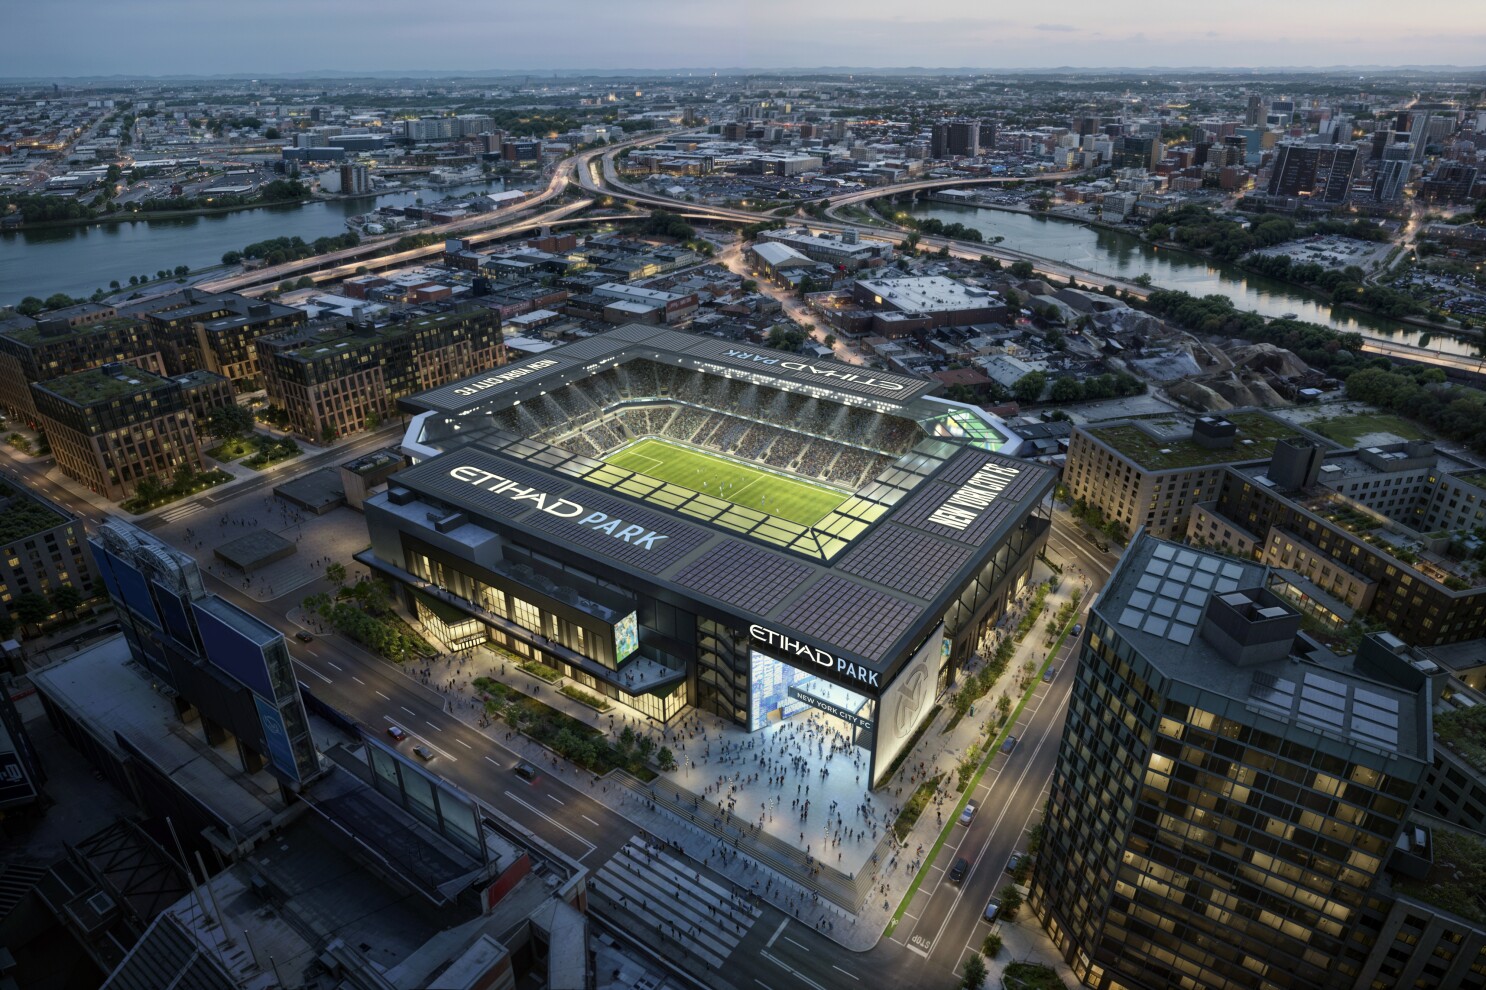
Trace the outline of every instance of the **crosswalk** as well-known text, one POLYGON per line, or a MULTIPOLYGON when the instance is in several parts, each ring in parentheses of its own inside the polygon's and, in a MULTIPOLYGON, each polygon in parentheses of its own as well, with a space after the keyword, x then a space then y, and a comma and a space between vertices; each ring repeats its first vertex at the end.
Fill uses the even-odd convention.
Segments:
POLYGON ((160 518, 166 522, 173 522, 194 514, 205 508, 203 503, 196 501, 191 501, 174 506, 165 510, 160 513, 160 518))
POLYGON ((648 926, 687 943, 694 954, 718 969, 746 935, 762 912, 745 898, 737 900, 728 888, 680 863, 662 849, 634 837, 594 875, 594 889, 648 926))

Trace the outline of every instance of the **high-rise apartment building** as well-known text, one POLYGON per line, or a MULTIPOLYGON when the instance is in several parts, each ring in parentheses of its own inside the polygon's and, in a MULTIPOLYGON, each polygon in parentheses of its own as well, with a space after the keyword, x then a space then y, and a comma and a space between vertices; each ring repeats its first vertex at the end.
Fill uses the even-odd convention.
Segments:
POLYGON ((1420 194, 1423 199, 1432 202, 1462 202, 1471 198, 1473 188, 1477 183, 1479 176, 1479 169, 1475 166, 1462 163, 1449 163, 1440 165, 1435 172, 1420 184, 1420 194))
POLYGON ((1352 937, 1406 821, 1413 795, 1431 764, 1429 695, 1418 672, 1363 655, 1343 660, 1323 651, 1296 656, 1302 615, 1270 590, 1269 568, 1140 535, 1126 552, 1089 616, 1051 791, 1032 888, 1032 906, 1078 977, 1099 990, 1327 990, 1353 987, 1370 955, 1371 943, 1352 937))
POLYGON ((1117 140, 1113 153, 1113 164, 1116 169, 1133 168, 1154 171, 1159 164, 1164 154, 1164 146, 1158 138, 1125 136, 1117 140))
POLYGON ((1329 206, 1345 203, 1349 195, 1352 176, 1357 162, 1358 150, 1355 145, 1314 145, 1283 143, 1278 146, 1268 185, 1269 196, 1296 197, 1329 206))
POLYGON ((937 123, 933 126, 931 148, 932 156, 936 158, 965 157, 973 157, 979 154, 980 147, 981 125, 979 121, 967 119, 955 119, 937 123))
POLYGON ((498 316, 489 309, 470 307, 439 312, 397 314, 392 322, 367 321, 307 326, 256 341, 270 401, 287 411, 295 432, 313 439, 355 432, 394 414, 396 400, 505 363, 505 357, 498 316))
POLYGON ((39 423, 63 472, 113 501, 127 498, 145 477, 167 479, 180 467, 202 470, 204 466, 190 410, 186 406, 180 382, 129 365, 110 364, 32 385, 31 389, 39 423))

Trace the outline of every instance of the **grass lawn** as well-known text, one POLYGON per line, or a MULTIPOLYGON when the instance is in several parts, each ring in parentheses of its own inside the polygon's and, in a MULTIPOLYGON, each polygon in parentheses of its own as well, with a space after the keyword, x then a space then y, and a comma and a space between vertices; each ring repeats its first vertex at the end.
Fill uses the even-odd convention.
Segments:
POLYGON ((1362 436, 1378 433, 1390 433, 1403 440, 1428 439, 1430 435, 1418 425, 1405 418, 1382 412, 1339 416, 1312 420, 1305 425, 1314 431, 1349 447, 1355 447, 1362 436))
POLYGON ((255 445, 245 438, 229 439, 217 446, 205 451, 206 456, 219 461, 228 462, 234 461, 251 453, 256 449, 255 445))
POLYGON ((1227 417, 1237 428, 1235 443, 1231 447, 1212 449, 1201 447, 1190 439, 1190 431, 1184 427, 1171 434, 1155 437, 1134 425, 1088 428, 1088 432, 1103 440, 1147 470, 1156 470, 1253 460, 1272 457, 1276 440, 1297 435, 1299 431, 1291 424, 1259 412, 1231 413, 1227 417))
POLYGON ((721 498, 738 505, 759 510, 807 526, 811 526, 844 501, 847 494, 802 480, 784 477, 697 449, 654 439, 645 439, 606 458, 608 463, 662 481, 721 498))

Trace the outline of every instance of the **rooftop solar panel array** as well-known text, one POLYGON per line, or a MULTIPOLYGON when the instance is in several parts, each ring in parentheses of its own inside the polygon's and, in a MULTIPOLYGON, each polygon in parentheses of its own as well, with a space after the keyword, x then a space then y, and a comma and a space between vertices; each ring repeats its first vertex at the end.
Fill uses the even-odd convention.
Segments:
POLYGON ((922 606, 829 574, 818 581, 780 614, 779 619, 799 632, 863 657, 881 657, 911 627, 922 606))
POLYGON ((1325 731, 1351 736, 1359 742, 1389 749, 1397 748, 1400 741, 1400 706, 1397 700, 1365 687, 1344 681, 1319 671, 1305 670, 1298 681, 1280 677, 1265 671, 1256 672, 1249 691, 1251 699, 1295 719, 1325 731))
POLYGON ((592 491, 584 491, 580 497, 584 507, 622 520, 622 526, 637 525, 666 536, 650 546, 627 542, 603 531, 575 525, 572 521, 539 512, 532 513, 525 521, 528 525, 551 534, 563 543, 608 556, 645 573, 656 574, 671 566, 706 540, 710 534, 704 530, 592 491))
POLYGON ((1243 573, 1241 565, 1163 543, 1156 546, 1118 619, 1118 624, 1162 637, 1183 645, 1190 644, 1195 637, 1208 600, 1214 594, 1225 594, 1237 589, 1243 573))
POLYGON ((675 579, 702 594, 762 616, 770 613, 810 576, 812 568, 801 562, 782 560, 775 554, 760 547, 729 539, 716 544, 675 574, 675 579))
POLYGON ((971 554, 970 548, 937 539, 905 527, 890 523, 878 528, 853 547, 841 560, 838 569, 919 598, 928 599, 965 564, 971 554))

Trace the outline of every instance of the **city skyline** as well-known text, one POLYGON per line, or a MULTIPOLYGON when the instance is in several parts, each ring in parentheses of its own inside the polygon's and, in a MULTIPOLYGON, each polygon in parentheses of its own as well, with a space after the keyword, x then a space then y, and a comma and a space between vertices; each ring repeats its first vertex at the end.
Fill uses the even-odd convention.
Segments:
POLYGON ((543 9, 503 9, 493 18, 488 7, 457 0, 436 11, 377 2, 351 4, 325 0, 306 18, 303 6, 278 0, 210 12, 178 0, 145 5, 66 0, 17 9, 9 22, 13 38, 38 42, 13 47, 5 74, 8 78, 271 74, 328 72, 705 71, 704 67, 770 70, 823 67, 1036 69, 1076 66, 1103 68, 1237 68, 1479 66, 1486 41, 1486 13, 1466 0, 1442 0, 1414 27, 1397 25, 1380 10, 1369 13, 1333 0, 1298 8, 1267 0, 1247 9, 1243 24, 1233 25, 1228 13, 1195 11, 1166 0, 1144 7, 1137 21, 1084 0, 1027 16, 979 16, 968 2, 942 2, 912 15, 880 0, 848 6, 838 0, 803 12, 774 0, 749 5, 746 12, 718 5, 651 5, 643 22, 625 8, 580 1, 574 11, 587 30, 576 36, 543 9), (69 46, 39 44, 69 34, 69 46), (231 51, 222 52, 222 39, 232 38, 231 51), (111 39, 132 37, 123 49, 111 39))

